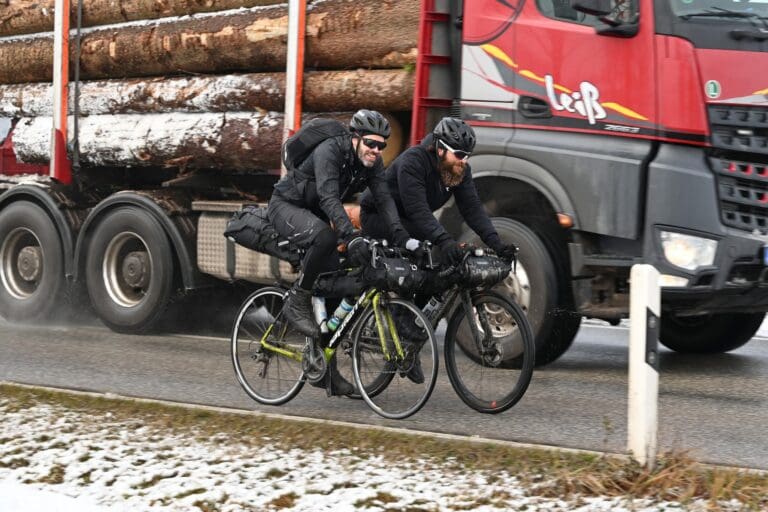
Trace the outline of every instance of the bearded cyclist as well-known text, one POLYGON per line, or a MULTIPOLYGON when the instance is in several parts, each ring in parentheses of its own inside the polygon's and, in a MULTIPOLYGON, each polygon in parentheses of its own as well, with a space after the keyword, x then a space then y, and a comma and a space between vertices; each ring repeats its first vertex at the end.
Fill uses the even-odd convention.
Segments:
MULTIPOLYGON (((268 216, 277 231, 295 245, 306 250, 299 277, 290 290, 283 311, 287 322, 299 332, 316 340, 320 333, 312 312, 311 291, 319 273, 337 270, 340 265, 337 247, 341 242, 346 245, 348 261, 358 266, 371 258, 367 241, 354 227, 343 206, 343 202, 367 187, 370 189, 370 202, 375 204, 381 220, 391 226, 395 235, 391 241, 405 246, 408 239, 407 232, 401 227, 395 206, 384 178, 384 169, 381 155, 391 131, 389 123, 379 112, 364 109, 354 113, 349 126, 349 133, 329 138, 318 144, 307 158, 283 177, 275 186, 268 208, 268 216)), ((336 370, 334 357, 329 368, 329 393, 336 395, 345 395, 353 392, 353 387, 336 370)), ((419 244, 415 240, 408 245, 419 244)))

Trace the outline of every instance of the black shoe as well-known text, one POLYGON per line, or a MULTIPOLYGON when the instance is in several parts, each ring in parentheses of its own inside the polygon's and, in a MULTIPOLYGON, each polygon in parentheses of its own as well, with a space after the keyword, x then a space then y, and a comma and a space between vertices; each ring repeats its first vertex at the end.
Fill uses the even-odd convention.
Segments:
POLYGON ((415 323, 415 318, 394 312, 393 317, 398 335, 402 341, 411 342, 423 342, 427 340, 428 335, 426 330, 415 323))
POLYGON ((356 388, 349 382, 338 372, 336 360, 336 355, 334 354, 328 364, 326 379, 327 384, 326 389, 328 396, 344 396, 352 394, 356 388))
POLYGON ((295 330, 302 334, 313 338, 319 336, 320 330, 314 319, 313 311, 311 301, 311 292, 303 289, 297 286, 293 286, 289 291, 287 299, 283 307, 283 312, 286 320, 295 330))
POLYGON ((419 354, 415 354, 413 364, 409 370, 404 375, 411 381, 416 384, 423 384, 425 380, 420 360, 419 354))

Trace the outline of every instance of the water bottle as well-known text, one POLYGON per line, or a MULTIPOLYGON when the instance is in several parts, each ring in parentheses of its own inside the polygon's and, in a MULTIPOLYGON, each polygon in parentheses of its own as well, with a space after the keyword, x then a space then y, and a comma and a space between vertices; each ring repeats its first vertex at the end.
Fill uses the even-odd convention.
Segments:
POLYGON ((326 323, 328 317, 326 308, 325 299, 324 297, 318 297, 312 296, 312 304, 316 323, 320 326, 321 333, 325 333, 329 332, 326 323))
POLYGON ((441 294, 435 294, 423 308, 423 312, 432 323, 443 303, 441 294))
POLYGON ((346 298, 344 298, 336 309, 331 317, 326 323, 328 329, 332 332, 336 330, 341 322, 353 308, 354 303, 348 302, 346 298))

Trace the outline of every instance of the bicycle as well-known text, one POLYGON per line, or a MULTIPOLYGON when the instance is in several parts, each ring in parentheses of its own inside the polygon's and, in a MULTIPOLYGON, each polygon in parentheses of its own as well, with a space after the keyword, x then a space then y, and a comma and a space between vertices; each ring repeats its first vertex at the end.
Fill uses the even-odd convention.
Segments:
POLYGON ((257 402, 269 405, 281 405, 293 399, 301 390, 305 382, 318 383, 324 379, 329 363, 342 339, 349 337, 352 343, 353 373, 357 391, 372 410, 388 419, 405 419, 420 410, 429 398, 436 382, 438 366, 437 343, 433 328, 422 311, 409 300, 392 296, 392 292, 401 292, 406 284, 411 282, 419 270, 397 251, 375 241, 371 245, 372 253, 371 262, 355 273, 343 271, 321 275, 315 288, 333 278, 346 278, 344 296, 353 288, 357 297, 352 309, 327 340, 314 340, 296 332, 282 318, 282 307, 287 294, 287 288, 274 286, 263 288, 250 295, 241 306, 235 319, 231 340, 231 357, 238 381, 248 395, 257 402), (418 355, 426 366, 424 383, 414 385, 406 376, 418 355), (398 331, 405 324, 421 325, 416 330, 418 340, 398 331))
MULTIPOLYGON (((522 308, 504 296, 489 289, 514 271, 514 259, 505 260, 496 256, 488 249, 467 247, 462 261, 456 265, 433 271, 425 286, 431 297, 424 309, 433 329, 449 314, 444 343, 444 354, 447 371, 452 387, 463 402, 479 412, 494 414, 504 412, 516 404, 525 393, 531 381, 535 358, 535 347, 532 329, 522 308)), ((428 268, 435 269, 431 259, 431 252, 427 251, 428 268)))

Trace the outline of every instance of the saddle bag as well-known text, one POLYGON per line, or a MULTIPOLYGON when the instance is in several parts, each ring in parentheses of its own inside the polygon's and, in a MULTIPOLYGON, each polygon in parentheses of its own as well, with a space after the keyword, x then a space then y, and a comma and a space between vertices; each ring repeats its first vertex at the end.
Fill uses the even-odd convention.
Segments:
POLYGON ((227 239, 244 247, 287 261, 296 268, 301 264, 301 255, 298 249, 285 239, 281 238, 268 219, 266 207, 248 206, 235 213, 228 222, 224 234, 227 239))

